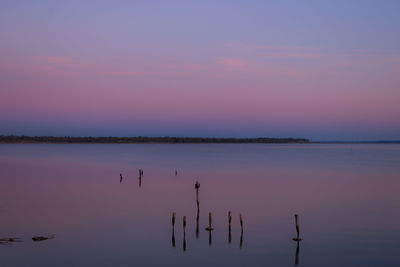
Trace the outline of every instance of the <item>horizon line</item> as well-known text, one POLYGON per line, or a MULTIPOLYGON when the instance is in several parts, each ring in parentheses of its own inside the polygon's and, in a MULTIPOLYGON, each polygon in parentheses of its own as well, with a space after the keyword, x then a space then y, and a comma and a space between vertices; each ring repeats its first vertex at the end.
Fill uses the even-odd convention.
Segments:
MULTIPOLYGON (((157 141, 163 143, 174 143, 170 139, 177 140, 174 142, 191 143, 201 143, 199 139, 203 139, 203 142, 208 141, 215 141, 212 143, 229 143, 229 139, 235 143, 258 143, 254 141, 260 141, 259 143, 283 143, 307 143, 322 144, 324 143, 341 144, 383 143, 400 143, 400 140, 387 140, 383 139, 379 140, 365 140, 361 141, 349 140, 327 140, 323 141, 319 140, 312 140, 307 138, 285 137, 227 137, 229 136, 221 137, 199 136, 168 136, 170 135, 162 136, 144 136, 140 135, 136 136, 86 136, 66 135, 62 136, 42 135, 6 135, 0 134, 0 143, 13 143, 25 141, 30 141, 34 143, 43 143, 47 142, 52 143, 63 142, 59 139, 65 138, 70 139, 76 143, 79 143, 77 139, 95 139, 99 141, 102 139, 113 139, 108 143, 113 143, 112 141, 120 141, 120 143, 126 139, 125 141, 129 141, 139 143, 156 142, 156 139, 162 139, 157 141), (45 139, 45 138, 53 140, 37 140, 40 139, 45 139), (17 139, 19 140, 9 140, 13 138, 17 139), (136 140, 138 139, 146 139, 144 140, 136 140)), ((83 141, 80 143, 92 143, 83 141)))

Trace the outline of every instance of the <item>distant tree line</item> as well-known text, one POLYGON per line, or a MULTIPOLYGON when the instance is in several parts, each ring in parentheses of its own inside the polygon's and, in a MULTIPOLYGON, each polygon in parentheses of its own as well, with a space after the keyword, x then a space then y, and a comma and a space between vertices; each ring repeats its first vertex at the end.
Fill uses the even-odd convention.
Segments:
POLYGON ((0 143, 309 143, 309 139, 287 138, 214 138, 192 137, 144 137, 140 136, 136 137, 75 137, 67 136, 63 137, 47 136, 23 136, 7 135, 9 136, 0 135, 0 143))

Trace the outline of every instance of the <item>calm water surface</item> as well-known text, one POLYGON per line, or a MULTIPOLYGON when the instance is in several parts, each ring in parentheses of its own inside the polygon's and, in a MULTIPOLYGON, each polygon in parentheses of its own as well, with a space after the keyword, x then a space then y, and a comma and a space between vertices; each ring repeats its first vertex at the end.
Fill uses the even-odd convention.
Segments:
POLYGON ((400 145, 376 144, 330 145, 268 145, 248 144, 217 145, 123 144, 24 145, 0 145, 0 237, 20 237, 25 241, 0 246, 0 266, 293 266, 297 262, 299 266, 400 266, 400 145), (196 235, 196 198, 194 184, 197 179, 200 183, 200 208, 198 230, 196 235), (300 232, 303 239, 298 246, 292 239, 296 235, 294 213, 300 214, 300 232), (54 239, 33 243, 33 235, 55 234, 54 239), (206 230, 209 211, 213 214, 213 228, 212 237, 206 230), (228 232, 228 211, 233 211, 231 241, 228 232), (171 222, 172 212, 176 212, 177 218, 173 237, 171 222), (183 236, 182 218, 187 215, 186 240, 183 236), (244 230, 241 236, 239 213, 243 214, 244 230), (138 179, 138 168, 144 169, 143 179, 138 179), (175 167, 179 173, 175 177, 175 167), (124 178, 120 182, 120 172, 124 178))

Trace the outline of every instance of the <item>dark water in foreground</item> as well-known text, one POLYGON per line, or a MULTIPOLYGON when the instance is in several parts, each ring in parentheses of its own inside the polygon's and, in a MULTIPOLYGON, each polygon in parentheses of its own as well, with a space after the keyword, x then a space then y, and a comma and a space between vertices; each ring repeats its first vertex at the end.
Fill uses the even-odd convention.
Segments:
POLYGON ((223 145, 119 144, 93 145, 36 145, 0 145, 0 237, 21 237, 23 242, 0 245, 0 266, 293 266, 298 255, 298 266, 400 266, 400 145, 378 144, 361 145, 311 144, 283 145, 245 145, 241 144, 223 145), (194 184, 197 179, 200 183, 199 233, 196 237, 196 205, 194 184), (292 239, 296 234, 294 220, 294 213, 300 214, 300 229, 303 240, 298 247, 292 239), (56 234, 54 239, 37 242, 31 241, 32 235, 56 234), (208 211, 213 213, 213 230, 211 238, 205 228, 208 224, 208 211), (231 239, 229 243, 227 214, 230 209, 233 217, 231 239), (187 215, 186 248, 184 252, 182 218, 187 215), (173 247, 171 219, 172 211, 177 213, 173 247), (244 230, 241 237, 239 219, 239 213, 243 214, 244 230), (145 170, 139 187, 138 168, 145 170), (120 172, 124 178, 120 184, 120 172), (178 168, 178 176, 173 172, 178 168))

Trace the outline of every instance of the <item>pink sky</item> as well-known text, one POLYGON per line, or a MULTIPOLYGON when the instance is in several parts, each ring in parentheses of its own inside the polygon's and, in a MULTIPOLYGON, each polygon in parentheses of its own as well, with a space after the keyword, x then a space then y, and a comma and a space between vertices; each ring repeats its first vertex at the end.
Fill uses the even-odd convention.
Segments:
MULTIPOLYGON (((287 26, 293 21, 282 14, 274 14, 276 21, 283 23, 280 30, 287 30, 285 35, 268 25, 268 37, 258 36, 268 24, 257 11, 254 18, 244 16, 241 24, 234 20, 240 7, 233 5, 231 14, 221 14, 226 21, 222 23, 213 12, 210 18, 216 24, 213 29, 201 24, 205 19, 196 15, 211 4, 205 3, 195 8, 190 5, 178 8, 187 8, 185 16, 170 20, 179 12, 169 7, 163 12, 143 4, 136 9, 138 17, 130 17, 125 10, 133 7, 117 2, 108 13, 104 13, 109 4, 99 6, 83 5, 76 11, 77 3, 58 7, 48 3, 29 9, 29 5, 15 5, 10 2, 3 4, 1 22, 8 22, 9 28, 0 30, 3 41, 0 45, 0 134, 69 135, 125 135, 236 136, 281 136, 306 137, 319 140, 335 140, 400 139, 400 52, 393 46, 400 43, 387 29, 399 29, 399 20, 387 9, 378 14, 383 21, 372 22, 373 9, 365 9, 368 14, 357 15, 362 24, 349 14, 343 18, 348 24, 348 29, 323 20, 318 26, 318 15, 327 12, 340 13, 341 3, 332 12, 322 7, 316 11, 298 10, 297 17, 308 16, 306 21, 298 22, 297 29, 287 26), (47 18, 41 17, 47 9, 56 13, 47 18), (333 39, 322 30, 328 25, 333 39), (233 35, 231 26, 238 30, 233 35), (299 36, 297 31, 303 31, 303 36, 299 36)), ((273 5, 283 12, 296 7, 273 5)), ((258 8, 268 10, 268 5, 263 4, 258 8)))

